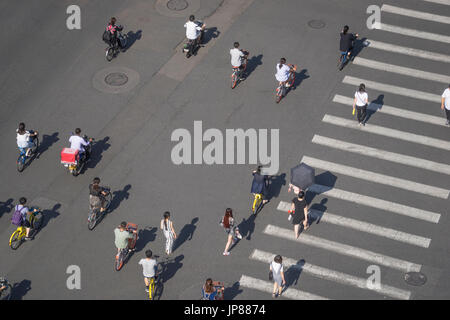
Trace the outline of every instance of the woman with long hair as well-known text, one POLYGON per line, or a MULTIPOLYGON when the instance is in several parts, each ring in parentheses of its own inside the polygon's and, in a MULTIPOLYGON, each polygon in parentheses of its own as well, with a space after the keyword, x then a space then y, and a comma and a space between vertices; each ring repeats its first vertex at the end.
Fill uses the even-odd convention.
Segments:
POLYGON ((354 111, 356 107, 357 114, 357 118, 359 123, 359 126, 363 126, 365 125, 366 113, 368 102, 368 94, 366 93, 365 86, 362 82, 355 94, 355 97, 353 105, 353 109, 354 111))
POLYGON ((237 238, 242 240, 242 235, 240 234, 239 229, 236 225, 235 227, 235 221, 233 217, 232 210, 231 208, 227 208, 224 216, 221 221, 221 225, 224 227, 225 231, 228 235, 227 243, 224 250, 223 255, 226 256, 230 255, 229 248, 230 250, 231 245, 235 243, 237 238))
POLYGON ((173 247, 174 241, 177 237, 175 230, 174 230, 172 221, 170 219, 170 212, 166 211, 163 216, 160 226, 166 239, 165 250, 166 254, 169 255, 172 253, 172 249, 173 247))

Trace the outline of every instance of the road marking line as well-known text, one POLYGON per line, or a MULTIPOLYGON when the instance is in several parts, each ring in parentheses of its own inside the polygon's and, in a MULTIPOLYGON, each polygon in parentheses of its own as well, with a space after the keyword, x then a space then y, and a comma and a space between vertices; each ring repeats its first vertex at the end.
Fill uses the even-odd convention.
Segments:
POLYGON ((373 40, 367 40, 369 44, 368 48, 373 48, 386 51, 403 54, 407 55, 441 62, 450 63, 450 56, 448 55, 417 49, 401 46, 391 44, 373 40))
POLYGON ((379 159, 393 162, 418 168, 432 171, 444 174, 450 175, 450 165, 435 162, 415 157, 400 154, 356 144, 351 143, 318 135, 314 135, 312 141, 313 143, 340 150, 359 154, 379 159))
POLYGON ((447 84, 450 83, 450 76, 443 75, 419 70, 390 64, 358 57, 355 57, 353 63, 361 66, 378 70, 409 76, 421 79, 439 82, 447 84))
POLYGON ((402 189, 432 196, 444 199, 447 199, 450 191, 442 188, 427 185, 419 183, 374 172, 335 163, 314 158, 306 156, 304 156, 301 161, 312 167, 333 172, 363 180, 390 186, 402 189))
MULTIPOLYGON (((382 104, 378 104, 371 101, 366 109, 373 111, 391 115, 403 118, 427 123, 444 127, 446 127, 442 117, 434 116, 407 110, 382 104)), ((354 98, 342 96, 343 95, 335 95, 332 102, 334 102, 350 106, 353 106, 354 98)))
POLYGON ((415 134, 408 132, 402 131, 380 126, 375 125, 371 124, 367 124, 363 127, 359 127, 357 123, 353 120, 351 120, 340 117, 333 116, 326 114, 322 121, 326 123, 329 123, 334 125, 348 128, 361 130, 361 131, 384 136, 401 140, 433 147, 445 150, 450 152, 450 141, 443 140, 415 134))
MULTIPOLYGON (((270 294, 273 292, 273 283, 248 276, 242 275, 239 281, 239 285, 243 287, 260 291, 266 292, 270 294)), ((329 299, 313 294, 291 288, 289 288, 282 293, 282 297, 294 300, 329 300, 329 299)))
POLYGON ((441 215, 433 212, 412 207, 376 198, 363 195, 342 190, 326 186, 314 184, 308 188, 308 191, 318 194, 322 194, 328 196, 342 200, 351 202, 382 210, 395 213, 417 219, 433 223, 438 223, 441 215))
POLYGON ((278 227, 268 224, 264 230, 263 233, 285 239, 298 242, 307 245, 330 251, 347 256, 367 261, 376 264, 381 265, 398 270, 406 272, 420 272, 421 268, 421 265, 413 263, 403 260, 391 257, 367 250, 347 245, 310 235, 303 233, 296 239, 294 239, 293 230, 278 227))
POLYGON ((446 43, 450 43, 450 37, 444 35, 426 32, 418 30, 400 27, 386 24, 382 23, 376 23, 373 28, 385 31, 413 37, 446 43))
POLYGON ((438 4, 446 5, 450 5, 450 0, 422 0, 425 1, 430 2, 438 4))
POLYGON ((381 8, 381 11, 410 17, 425 20, 447 24, 450 24, 450 17, 439 15, 408 9, 398 7, 390 5, 383 4, 381 8))
MULTIPOLYGON (((388 228, 383 227, 365 222, 341 216, 333 214, 327 211, 326 212, 310 209, 309 215, 316 221, 324 222, 359 231, 369 233, 374 235, 417 246, 425 248, 428 248, 431 242, 431 239, 388 228)), ((282 201, 278 204, 277 210, 287 212, 291 207, 291 203, 282 201)))
MULTIPOLYGON (((408 291, 381 284, 379 288, 375 288, 367 286, 367 279, 361 278, 308 263, 306 262, 302 263, 287 257, 283 257, 283 262, 284 270, 291 268, 297 269, 318 278, 362 289, 368 290, 397 299, 408 300, 412 294, 408 291)), ((276 254, 270 253, 255 249, 250 256, 250 259, 269 264, 272 262, 276 254)))
POLYGON ((436 103, 441 103, 441 96, 439 95, 429 93, 416 90, 409 89, 397 86, 391 85, 387 85, 382 83, 371 81, 349 76, 345 76, 343 80, 343 84, 344 83, 357 86, 362 83, 365 83, 366 87, 376 90, 387 92, 408 97, 417 99, 424 100, 436 103))

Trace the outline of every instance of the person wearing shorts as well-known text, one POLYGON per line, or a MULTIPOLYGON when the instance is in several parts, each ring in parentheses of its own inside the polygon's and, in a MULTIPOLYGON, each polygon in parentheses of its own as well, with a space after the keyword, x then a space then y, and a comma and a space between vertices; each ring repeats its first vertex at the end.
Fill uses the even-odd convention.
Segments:
POLYGON ((152 278, 155 278, 156 274, 157 261, 152 258, 153 254, 151 250, 147 250, 145 253, 146 257, 145 259, 141 259, 138 264, 142 266, 143 267, 143 271, 144 281, 146 289, 146 292, 149 292, 149 288, 150 282, 152 278))

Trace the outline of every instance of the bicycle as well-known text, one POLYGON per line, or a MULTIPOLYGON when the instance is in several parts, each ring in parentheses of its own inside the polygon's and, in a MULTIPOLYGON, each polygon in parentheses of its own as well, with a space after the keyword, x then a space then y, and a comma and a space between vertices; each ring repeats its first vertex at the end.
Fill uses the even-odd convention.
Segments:
POLYGON ((12 300, 12 287, 10 283, 4 278, 0 278, 0 288, 4 287, 3 288, 0 292, 0 300, 12 300))
MULTIPOLYGON (((137 233, 134 234, 134 239, 129 239, 129 243, 127 248, 121 249, 118 255, 116 255, 115 260, 114 266, 116 271, 120 271, 124 264, 128 259, 132 250, 133 249, 134 249, 138 238, 137 233)), ((128 223, 126 227, 127 232, 131 232, 134 230, 138 231, 138 227, 136 224, 128 223)))
POLYGON ((348 61, 351 61, 352 55, 353 54, 348 55, 349 51, 344 51, 346 52, 341 52, 338 63, 339 72, 340 70, 341 72, 348 61))
POLYGON ((231 87, 233 90, 236 86, 242 75, 244 74, 247 67, 248 58, 249 52, 247 51, 243 51, 245 55, 246 56, 241 58, 242 64, 241 63, 242 68, 243 69, 240 69, 241 67, 233 67, 233 72, 231 76, 231 87))
POLYGON ((254 194, 254 200, 252 206, 252 213, 256 215, 261 209, 263 205, 263 195, 261 194, 254 194))
MULTIPOLYGON (((28 166, 27 160, 33 158, 37 155, 37 151, 39 146, 39 142, 38 135, 35 135, 37 136, 32 137, 32 147, 28 149, 30 149, 30 155, 26 156, 27 150, 27 148, 20 148, 20 152, 19 156, 17 160, 17 168, 18 172, 23 172, 24 169, 27 164, 28 166)), ((32 135, 35 132, 31 130, 29 131, 32 135)))
MULTIPOLYGON (((42 224, 42 218, 43 218, 41 209, 36 207, 31 207, 31 213, 29 219, 31 227, 30 234, 35 235, 40 228, 42 224)), ((11 249, 16 250, 21 244, 26 236, 26 228, 23 226, 19 226, 12 234, 9 241, 9 245, 11 249)))
POLYGON ((127 43, 127 38, 123 35, 122 35, 121 31, 117 31, 118 33, 117 40, 114 45, 109 44, 109 46, 106 50, 106 58, 108 62, 112 61, 113 58, 117 56, 121 49, 125 48, 125 47, 127 43))
POLYGON ((287 90, 294 85, 295 81, 295 73, 297 69, 297 65, 289 65, 291 68, 291 70, 287 81, 283 82, 279 82, 279 86, 277 87, 275 95, 276 103, 279 103, 283 97, 287 94, 287 90))
POLYGON ((111 203, 112 199, 112 195, 109 187, 103 187, 103 191, 108 193, 107 194, 106 196, 100 194, 100 198, 104 201, 105 205, 105 211, 102 212, 104 213, 100 213, 100 209, 98 208, 90 208, 90 213, 88 219, 88 229, 92 231, 100 220, 103 219, 104 216, 107 212, 111 203))
MULTIPOLYGON (((159 292, 162 285, 161 275, 163 271, 163 267, 162 263, 157 263, 157 269, 154 277, 150 278, 149 287, 149 300, 154 300, 154 298, 159 295, 157 295, 157 289, 159 292)), ((156 260, 160 256, 155 256, 156 260)), ((165 264, 168 260, 166 259, 165 264)), ((160 296, 160 291, 159 294, 160 296)))

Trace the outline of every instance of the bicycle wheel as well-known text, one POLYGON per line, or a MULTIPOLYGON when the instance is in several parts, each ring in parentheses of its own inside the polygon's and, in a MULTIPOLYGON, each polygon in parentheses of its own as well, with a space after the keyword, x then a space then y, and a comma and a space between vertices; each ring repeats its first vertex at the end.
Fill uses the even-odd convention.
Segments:
POLYGON ((106 52, 106 58, 109 63, 113 58, 114 56, 114 50, 111 46, 106 52))
POLYGON ((11 249, 16 250, 20 245, 22 241, 21 233, 17 230, 12 234, 12 235, 10 239, 9 246, 10 244, 11 249))
POLYGON ((25 155, 20 155, 18 159, 17 160, 17 168, 18 172, 23 172, 25 165, 25 155))
POLYGON ((235 88, 237 84, 237 80, 238 80, 236 72, 233 72, 232 76, 231 77, 231 88, 233 89, 235 88))
POLYGON ((116 271, 120 271, 123 266, 124 262, 124 257, 123 250, 121 250, 119 254, 119 257, 115 259, 115 269, 116 271))
POLYGON ((89 215, 88 224, 88 229, 92 231, 95 227, 97 223, 97 212, 92 212, 90 216, 89 215))

